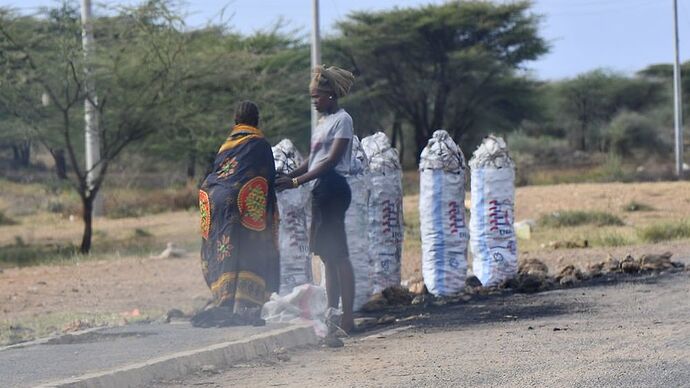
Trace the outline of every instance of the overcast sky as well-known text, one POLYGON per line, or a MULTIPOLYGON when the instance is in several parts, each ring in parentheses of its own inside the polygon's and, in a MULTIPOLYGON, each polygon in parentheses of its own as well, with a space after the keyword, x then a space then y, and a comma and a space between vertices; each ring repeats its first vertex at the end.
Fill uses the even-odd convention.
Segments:
MULTIPOLYGON (((599 67, 631 73, 653 63, 673 61, 673 37, 672 0, 535 0, 533 11, 544 16, 541 33, 552 45, 551 52, 529 66, 537 77, 544 79, 555 79, 569 77, 599 67)), ((292 28, 300 28, 308 34, 311 21, 311 0, 187 0, 187 23, 192 26, 200 26, 210 19, 217 18, 225 6, 225 17, 232 15, 232 22, 239 31, 248 33, 269 27, 282 17, 292 28)), ((333 23, 355 10, 380 10, 399 6, 404 7, 432 3, 442 4, 443 0, 320 0, 322 29, 327 33, 333 31, 333 23)), ((690 58, 690 0, 678 0, 681 61, 690 58)), ((11 6, 26 12, 30 12, 40 6, 55 4, 53 0, 0 0, 0 6, 11 6)), ((132 1, 117 1, 121 3, 132 3, 132 1)))

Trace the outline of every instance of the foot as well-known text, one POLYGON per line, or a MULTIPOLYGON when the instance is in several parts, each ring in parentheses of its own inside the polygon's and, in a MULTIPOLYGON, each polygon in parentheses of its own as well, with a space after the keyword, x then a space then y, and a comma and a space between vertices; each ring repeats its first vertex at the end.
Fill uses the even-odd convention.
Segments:
POLYGON ((337 337, 332 335, 328 335, 324 340, 324 344, 328 347, 332 348, 336 348, 343 347, 344 345, 343 341, 338 338, 337 337))
POLYGON ((351 314, 345 315, 347 314, 343 314, 341 318, 341 321, 340 328, 344 331, 349 334, 353 331, 355 325, 354 324, 353 316, 351 314))

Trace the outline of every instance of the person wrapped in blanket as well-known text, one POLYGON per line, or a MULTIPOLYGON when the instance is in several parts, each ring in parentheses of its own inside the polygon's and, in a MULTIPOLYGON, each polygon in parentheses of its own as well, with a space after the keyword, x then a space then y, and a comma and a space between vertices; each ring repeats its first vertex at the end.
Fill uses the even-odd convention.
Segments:
POLYGON ((349 255, 345 227, 345 214, 350 204, 351 198, 350 188, 344 175, 349 175, 354 131, 352 117, 338 105, 338 99, 347 95, 354 81, 353 73, 340 68, 321 66, 314 68, 310 85, 310 94, 315 108, 320 115, 317 126, 311 136, 311 147, 308 161, 287 176, 279 177, 276 182, 277 191, 298 187, 312 180, 316 180, 312 192, 312 201, 311 250, 320 257, 326 267, 326 284, 329 307, 337 308, 342 297, 342 314, 340 328, 349 333, 353 328, 354 274, 349 255))
POLYGON ((279 290, 279 253, 277 247, 277 227, 278 217, 274 184, 275 170, 271 147, 258 127, 259 109, 252 101, 239 102, 235 115, 235 125, 216 156, 211 173, 204 179, 199 192, 199 203, 201 215, 201 263, 203 275, 213 295, 214 305, 193 317, 191 322, 196 326, 222 326, 240 324, 261 324, 260 310, 271 294, 279 290))

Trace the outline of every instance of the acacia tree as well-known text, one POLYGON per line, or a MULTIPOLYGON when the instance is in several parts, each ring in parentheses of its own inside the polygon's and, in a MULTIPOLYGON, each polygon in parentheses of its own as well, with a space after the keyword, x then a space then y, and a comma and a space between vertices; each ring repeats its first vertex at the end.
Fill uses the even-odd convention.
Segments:
POLYGON ((532 85, 515 72, 527 61, 534 60, 547 51, 546 43, 537 35, 539 18, 529 12, 530 2, 524 1, 502 4, 480 1, 463 1, 373 13, 355 12, 337 26, 341 34, 332 43, 349 64, 366 88, 378 91, 376 96, 384 101, 390 110, 406 121, 413 127, 417 158, 434 129, 446 128, 458 140, 484 125, 521 119, 525 112, 522 98, 532 85), (492 123, 491 117, 505 118, 492 123))
MULTIPOLYGON (((673 68, 673 64, 665 64, 664 63, 651 65, 642 70, 637 73, 637 76, 652 81, 660 82, 663 86, 664 85, 670 100, 673 95, 673 76, 674 72, 673 68)), ((683 62, 680 67, 681 77, 681 84, 683 108, 685 112, 688 112, 690 105, 690 76, 690 61, 683 62)))
POLYGON ((228 134, 232 125, 234 105, 240 100, 251 99, 259 105, 261 112, 261 127, 272 142, 288 136, 302 146, 307 143, 309 135, 309 99, 307 87, 309 78, 309 50, 293 32, 283 30, 281 25, 246 36, 239 35, 226 25, 218 24, 188 33, 188 48, 182 66, 187 74, 174 91, 176 101, 172 104, 177 108, 170 115, 172 125, 166 132, 167 136, 154 142, 146 141, 141 150, 162 159, 171 159, 183 154, 187 159, 187 173, 189 180, 193 184, 197 165, 207 168, 215 156, 219 145, 228 134))
MULTIPOLYGON (((54 54, 59 50, 68 48, 59 41, 58 36, 46 34, 51 22, 45 19, 41 20, 30 17, 20 17, 13 14, 9 11, 0 9, 0 18, 5 24, 0 35, 0 60, 3 70, 0 74, 0 116, 4 116, 1 124, 4 141, 12 143, 13 149, 19 148, 25 159, 22 165, 27 165, 31 143, 38 142, 44 144, 54 157, 65 154, 55 149, 55 136, 49 136, 37 137, 36 128, 49 126, 58 118, 46 111, 42 106, 48 99, 47 93, 42 97, 41 87, 26 69, 31 65, 30 59, 25 55, 24 51, 42 52, 46 53, 44 60, 53 60, 52 56, 47 53, 54 54), (16 44, 17 40, 23 42, 25 49, 21 51, 16 44), (48 40, 36 39, 37 36, 46 36, 48 40), (11 36, 6 34, 12 29, 11 36)), ((48 19, 60 18, 58 10, 46 15, 48 19)), ((58 177, 64 178, 64 171, 58 171, 58 177)))
POLYGON ((612 72, 599 69, 581 74, 574 78, 555 83, 550 86, 553 90, 556 97, 558 115, 568 130, 573 147, 582 151, 597 150, 604 151, 607 147, 606 134, 602 133, 609 122, 619 111, 626 110, 636 112, 643 112, 648 109, 656 107, 664 99, 663 86, 658 81, 641 78, 631 78, 612 72))
POLYGON ((180 75, 177 64, 184 51, 185 38, 181 31, 182 23, 165 1, 150 1, 137 8, 122 10, 115 18, 101 18, 94 27, 100 46, 92 63, 100 101, 94 101, 100 114, 101 159, 93 168, 97 177, 90 185, 86 178, 93 171, 87 171, 80 162, 83 152, 83 106, 85 97, 84 58, 81 43, 81 26, 77 4, 72 1, 64 1, 59 8, 49 10, 40 18, 23 17, 6 11, 0 15, 0 49, 3 68, 8 70, 2 73, 2 99, 12 107, 12 113, 33 130, 35 137, 50 150, 57 144, 66 151, 71 172, 70 181, 80 197, 82 204, 84 228, 80 251, 87 254, 91 249, 92 231, 92 212, 95 198, 107 175, 109 165, 126 147, 164 127, 168 111, 173 109, 168 103, 180 75), (37 27, 31 30, 23 29, 29 23, 37 27))

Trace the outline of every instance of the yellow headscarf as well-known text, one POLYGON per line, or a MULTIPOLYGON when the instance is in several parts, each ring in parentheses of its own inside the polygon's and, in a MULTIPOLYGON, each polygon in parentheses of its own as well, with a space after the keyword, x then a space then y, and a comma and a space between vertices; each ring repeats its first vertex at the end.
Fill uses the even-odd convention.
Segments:
POLYGON ((309 88, 335 95, 338 99, 348 94, 350 89, 354 82, 354 75, 349 71, 333 66, 327 68, 323 65, 314 68, 312 72, 312 79, 309 88))
POLYGON ((259 129, 255 127, 249 125, 243 124, 236 124, 233 128, 225 143, 221 147, 218 153, 220 153, 237 146, 251 139, 256 138, 263 138, 264 136, 263 132, 259 129))

